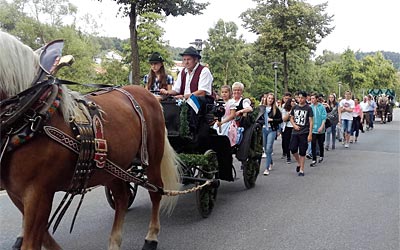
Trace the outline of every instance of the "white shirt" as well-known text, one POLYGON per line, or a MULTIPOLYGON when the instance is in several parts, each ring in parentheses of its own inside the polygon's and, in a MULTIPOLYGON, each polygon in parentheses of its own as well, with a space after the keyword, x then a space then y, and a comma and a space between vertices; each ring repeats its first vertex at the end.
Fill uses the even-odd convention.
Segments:
POLYGON ((364 101, 360 103, 361 110, 364 112, 368 112, 368 106, 369 106, 368 102, 364 102, 364 101))
MULTIPOLYGON (((342 99, 339 104, 339 107, 350 108, 354 109, 355 105, 354 101, 350 99, 351 100, 342 99)), ((343 111, 341 113, 341 119, 344 120, 353 120, 353 112, 349 112, 343 111)))
MULTIPOLYGON (((250 99, 246 98, 245 98, 242 103, 243 109, 245 109, 249 107, 251 107, 251 103, 250 99)), ((232 100, 233 100, 236 107, 240 104, 240 102, 243 98, 241 97, 237 102, 236 100, 232 98, 232 100)))
POLYGON ((293 127, 293 126, 290 121, 290 110, 289 112, 287 111, 283 108, 281 112, 282 112, 282 119, 285 115, 289 114, 289 118, 288 118, 287 122, 283 122, 283 125, 284 123, 286 127, 293 127))
MULTIPOLYGON (((201 72, 199 77, 198 88, 197 90, 202 90, 206 92, 206 95, 211 95, 212 87, 213 77, 210 71, 207 67, 204 67, 201 72)), ((181 74, 186 74, 186 78, 184 94, 188 94, 192 93, 190 90, 190 83, 194 75, 194 73, 200 64, 198 63, 194 68, 190 74, 187 68, 186 68, 179 73, 175 82, 172 88, 175 92, 180 93, 181 83, 181 74)))

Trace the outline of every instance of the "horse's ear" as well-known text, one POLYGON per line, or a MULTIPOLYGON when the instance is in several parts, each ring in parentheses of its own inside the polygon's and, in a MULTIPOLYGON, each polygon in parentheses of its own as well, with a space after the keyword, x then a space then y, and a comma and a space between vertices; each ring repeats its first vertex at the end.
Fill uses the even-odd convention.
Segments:
POLYGON ((52 74, 53 70, 54 72, 54 67, 57 66, 58 62, 60 59, 62 54, 62 50, 64 45, 64 41, 62 40, 55 40, 51 42, 50 42, 40 49, 40 67, 48 74, 52 74))

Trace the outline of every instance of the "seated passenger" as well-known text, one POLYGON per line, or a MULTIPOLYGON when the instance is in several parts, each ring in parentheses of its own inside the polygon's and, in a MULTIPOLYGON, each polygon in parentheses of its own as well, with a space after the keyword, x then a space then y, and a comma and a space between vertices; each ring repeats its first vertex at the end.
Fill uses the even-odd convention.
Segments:
POLYGON ((244 87, 243 83, 237 82, 235 82, 232 86, 233 96, 232 100, 233 99, 234 103, 236 106, 235 118, 237 122, 238 127, 242 127, 246 128, 250 124, 244 124, 244 120, 243 117, 246 117, 249 113, 253 111, 253 109, 251 105, 251 101, 249 98, 245 98, 243 97, 244 87))
POLYGON ((235 119, 234 121, 235 116, 236 106, 233 99, 231 99, 232 95, 232 93, 231 89, 229 85, 224 85, 221 87, 221 91, 220 96, 224 102, 225 112, 224 116, 215 123, 213 127, 216 129, 218 134, 228 136, 230 141, 231 146, 234 146, 236 144, 237 132, 237 127, 235 119))
POLYGON ((163 57, 157 52, 153 52, 149 58, 150 68, 150 72, 146 75, 145 75, 143 80, 146 89, 153 92, 160 101, 162 98, 158 92, 162 90, 166 91, 171 90, 174 80, 172 76, 167 74, 163 63, 164 61, 163 57))

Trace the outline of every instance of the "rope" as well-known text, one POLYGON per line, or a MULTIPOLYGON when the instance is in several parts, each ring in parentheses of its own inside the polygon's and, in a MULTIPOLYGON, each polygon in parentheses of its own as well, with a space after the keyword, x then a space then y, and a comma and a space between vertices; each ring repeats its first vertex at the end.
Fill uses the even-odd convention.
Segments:
POLYGON ((195 192, 205 187, 206 186, 211 185, 212 182, 208 180, 203 184, 189 189, 187 189, 182 191, 172 190, 164 190, 164 195, 169 196, 175 196, 183 194, 187 194, 190 193, 195 192))

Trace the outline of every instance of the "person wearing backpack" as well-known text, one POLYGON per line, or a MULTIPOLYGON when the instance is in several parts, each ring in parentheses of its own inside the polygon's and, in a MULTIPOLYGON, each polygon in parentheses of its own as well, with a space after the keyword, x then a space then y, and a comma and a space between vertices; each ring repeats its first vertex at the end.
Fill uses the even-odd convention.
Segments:
POLYGON ((327 113, 328 111, 327 118, 330 123, 330 127, 326 128, 325 148, 328 152, 330 145, 332 150, 336 149, 335 148, 336 136, 336 129, 338 122, 338 104, 336 100, 335 94, 330 94, 327 103, 327 113), (332 139, 332 143, 331 143, 331 139, 332 139))

